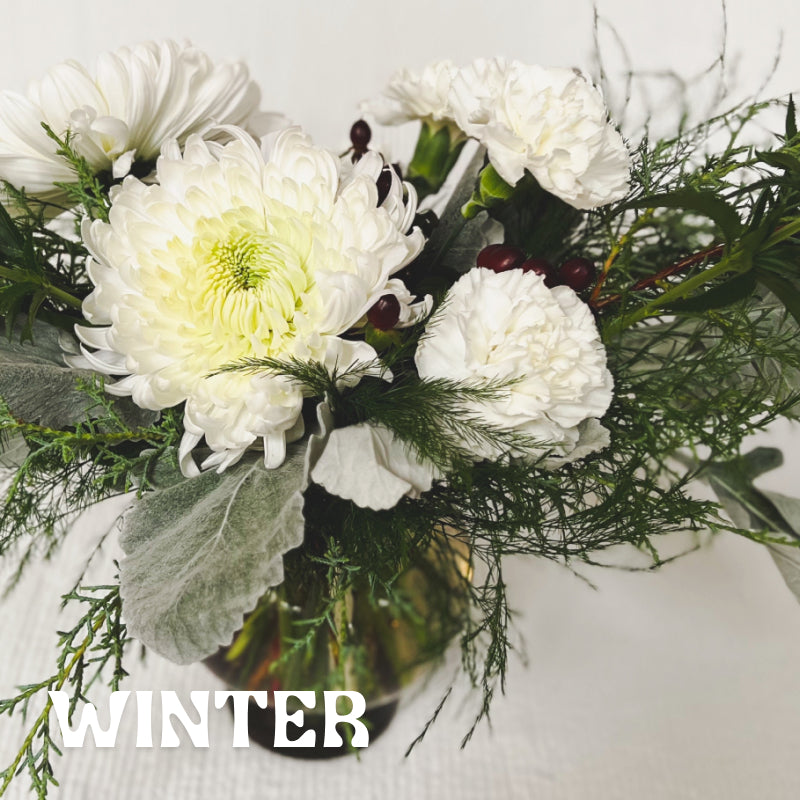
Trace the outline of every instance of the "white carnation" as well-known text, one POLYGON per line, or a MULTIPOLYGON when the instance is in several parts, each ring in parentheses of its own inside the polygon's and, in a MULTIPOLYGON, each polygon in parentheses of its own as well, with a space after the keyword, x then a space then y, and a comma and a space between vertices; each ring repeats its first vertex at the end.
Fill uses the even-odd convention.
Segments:
POLYGON ((0 93, 0 178, 46 201, 64 202, 65 194, 54 182, 73 183, 76 177, 65 160, 56 153, 56 144, 47 136, 40 123, 46 122, 59 137, 71 131, 71 144, 96 172, 110 171, 116 179, 128 173, 134 161, 154 161, 165 141, 176 138, 182 145, 192 133, 204 133, 215 124, 243 125, 256 110, 261 96, 244 63, 214 64, 208 56, 194 46, 165 41, 147 43, 99 56, 93 74, 76 61, 67 61, 50 69, 41 81, 31 83, 25 96, 9 91, 0 93))
POLYGON ((407 69, 401 69, 393 75, 381 98, 375 101, 362 103, 362 110, 371 115, 381 124, 394 125, 414 120, 444 123, 450 122, 453 118, 450 102, 452 80, 456 73, 456 66, 449 60, 431 62, 418 72, 407 69))
POLYGON ((480 59, 458 72, 453 81, 451 103, 456 121, 467 134, 476 138, 486 147, 490 162, 507 183, 515 185, 528 170, 543 188, 576 208, 591 209, 623 198, 628 190, 630 157, 622 137, 609 120, 601 92, 579 73, 570 69, 542 67, 497 59, 480 59))
POLYGON ((504 58, 479 58, 467 66, 459 69, 453 79, 450 100, 453 116, 457 124, 467 135, 480 140, 485 126, 490 122, 495 108, 503 91, 509 64, 504 58))
MULTIPOLYGON (((495 382, 515 381, 497 401, 476 405, 472 410, 489 424, 525 435, 538 444, 526 456, 565 460, 580 447, 578 458, 608 442, 595 425, 585 426, 585 421, 603 416, 612 398, 612 377, 606 366, 606 354, 590 310, 569 287, 547 288, 542 277, 516 269, 500 273, 477 267, 461 277, 450 290, 443 307, 420 342, 415 359, 421 378, 443 378, 479 385, 495 382)), ((475 458, 497 458, 502 452, 499 447, 487 445, 476 448, 475 458)))
POLYGON ((227 145, 190 137, 182 154, 176 143, 166 147, 157 163, 156 183, 149 186, 130 176, 113 193, 109 221, 84 224, 83 237, 93 256, 87 268, 95 287, 82 308, 93 328, 79 327, 84 357, 100 372, 123 377, 106 388, 113 393, 131 396, 139 406, 155 410, 185 402, 182 466, 189 473, 195 469, 189 453, 203 436, 212 453, 203 466, 225 469, 259 438, 263 440, 268 468, 283 462, 286 439, 300 434, 303 394, 296 382, 270 373, 209 375, 217 369, 245 357, 295 358, 318 361, 341 371, 376 358, 376 352, 364 342, 341 338, 382 295, 406 288, 389 278, 417 255, 425 242, 418 228, 406 236, 415 212, 415 196, 411 189, 407 205, 402 205, 403 185, 396 179, 381 207, 375 182, 383 166, 379 155, 369 152, 343 178, 338 160, 309 141, 298 129, 289 129, 264 140, 261 148, 242 131, 227 145))

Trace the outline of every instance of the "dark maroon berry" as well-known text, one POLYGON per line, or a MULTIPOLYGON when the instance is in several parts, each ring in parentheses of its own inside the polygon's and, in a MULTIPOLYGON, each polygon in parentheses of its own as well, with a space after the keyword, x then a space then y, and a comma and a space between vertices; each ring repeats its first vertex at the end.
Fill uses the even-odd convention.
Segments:
POLYGON ((579 257, 566 260, 561 266, 558 272, 557 276, 560 283, 569 287, 578 292, 583 291, 593 284, 596 278, 596 269, 594 263, 588 259, 579 257))
POLYGON ((425 238, 429 238, 439 221, 437 216, 432 210, 429 210, 418 213, 415 217, 413 225, 419 227, 425 238))
POLYGON ((556 270, 548 259, 532 257, 524 261, 520 267, 523 272, 532 272, 535 274, 543 276, 545 285, 551 288, 557 284, 558 280, 556 276, 556 270))
POLYGON ((378 207, 382 204, 388 195, 392 185, 393 175, 392 177, 393 166, 385 165, 376 181, 378 192, 378 207))
POLYGON ((358 153, 364 153, 367 149, 369 143, 371 139, 371 129, 367 122, 362 119, 355 122, 352 126, 350 132, 350 139, 354 150, 358 153))
POLYGON ((397 324, 400 314, 400 304, 396 296, 391 294, 383 295, 367 312, 368 321, 375 328, 384 331, 392 329, 397 324))
POLYGON ((494 244, 486 247, 478 253, 477 260, 477 266, 489 269, 499 273, 515 268, 519 267, 525 259, 525 254, 518 248, 501 244, 494 244))

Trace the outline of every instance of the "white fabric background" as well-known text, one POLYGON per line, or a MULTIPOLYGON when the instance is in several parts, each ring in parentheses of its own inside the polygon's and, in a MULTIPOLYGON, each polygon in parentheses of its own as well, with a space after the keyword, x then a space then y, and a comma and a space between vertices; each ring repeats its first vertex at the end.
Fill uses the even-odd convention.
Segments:
MULTIPOLYGON (((585 569, 596 590, 558 566, 521 559, 509 564, 508 578, 529 660, 513 657, 507 693, 493 704, 493 729, 483 726, 464 752, 457 745, 470 720, 469 709, 454 701, 410 760, 401 755, 440 696, 435 685, 400 712, 389 731, 357 761, 306 764, 253 749, 235 752, 230 746, 231 722, 226 712, 212 712, 212 749, 135 750, 133 716, 127 717, 115 751, 73 750, 57 762, 61 798, 162 798, 173 800, 284 798, 470 798, 604 799, 788 800, 800 796, 797 754, 800 747, 800 695, 796 678, 800 655, 800 607, 782 583, 767 553, 747 541, 728 536, 654 574, 585 569)), ((217 57, 245 57, 263 88, 263 107, 284 111, 329 146, 344 142, 358 101, 377 92, 393 69, 447 55, 460 62, 481 54, 501 53, 538 63, 591 66, 592 8, 589 0, 555 2, 448 0, 395 3, 246 0, 140 1, 134 4, 60 0, 25 4, 5 0, 0 38, 0 70, 6 87, 19 89, 53 63, 70 56, 89 62, 100 51, 149 37, 188 37, 217 57)), ((68 622, 57 615, 57 602, 98 532, 114 514, 114 504, 83 519, 53 562, 35 567, 0 611, 0 695, 8 695, 15 684, 44 676, 51 669, 56 629, 68 622)), ((636 68, 695 76, 712 62, 722 43, 720 5, 712 0, 675 0, 661 7, 636 0, 599 0, 600 12, 612 20, 636 68)), ((732 99, 756 90, 773 65, 781 28, 785 30, 783 57, 769 85, 773 94, 800 87, 800 9, 794 0, 729 0, 728 80, 732 99)), ((180 668, 152 656, 141 667, 132 661, 129 689, 174 689, 187 699, 189 690, 221 688, 202 667, 180 668)), ((767 480, 772 489, 798 494, 799 431, 784 424, 758 440, 784 446, 788 464, 767 480)), ((0 760, 4 765, 21 736, 17 723, 0 720, 0 760)), ((603 39, 611 68, 624 64, 605 26, 603 39)), ((7 796, 28 797, 24 776, 7 796)), ((654 106, 669 106, 669 93, 655 93, 654 106)), ((672 552, 687 543, 675 539, 664 546, 672 552)), ((658 77, 658 85, 669 90, 676 81, 658 77)))

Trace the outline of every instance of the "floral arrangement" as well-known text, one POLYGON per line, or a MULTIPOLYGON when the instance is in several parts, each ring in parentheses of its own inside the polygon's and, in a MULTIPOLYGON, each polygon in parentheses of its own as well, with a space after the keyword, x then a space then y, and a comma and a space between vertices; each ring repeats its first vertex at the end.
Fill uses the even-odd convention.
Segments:
POLYGON ((800 387, 800 141, 792 100, 746 104, 660 140, 626 141, 609 116, 601 90, 585 74, 493 58, 458 67, 446 60, 396 74, 380 99, 365 104, 343 154, 324 149, 281 115, 259 111, 260 93, 243 64, 215 64, 194 47, 163 41, 100 56, 93 73, 74 61, 55 67, 25 95, 0 94, 0 307, 7 334, 0 344, 0 462, 8 477, 0 527, 0 555, 19 564, 56 553, 77 514, 105 497, 129 492, 130 506, 113 532, 125 553, 112 586, 74 586, 64 599, 82 613, 60 640, 62 652, 53 674, 0 703, 0 713, 16 713, 42 697, 42 707, 15 761, 0 776, 0 794, 24 767, 41 798, 53 780, 49 690, 72 688, 73 712, 100 674, 116 689, 124 675, 123 652, 131 639, 180 664, 222 656, 234 663, 260 634, 259 622, 275 599, 304 612, 273 654, 270 674, 326 639, 328 672, 345 685, 365 662, 352 597, 410 627, 426 659, 459 640, 463 667, 481 694, 479 720, 505 677, 511 615, 503 579, 503 558, 521 552, 573 565, 597 562, 608 548, 629 544, 660 565, 658 538, 673 531, 733 531, 769 546, 788 582, 797 584, 800 507, 794 499, 757 491, 752 479, 779 461, 775 451, 740 452, 745 436, 797 411, 800 387), (420 125, 410 160, 388 164, 372 130, 409 122, 420 125), (784 128, 770 143, 747 143, 748 123, 774 106, 783 106, 784 128), (403 576, 430 569, 424 607, 403 576), (698 499, 690 489, 699 478, 712 484, 720 502, 698 499))

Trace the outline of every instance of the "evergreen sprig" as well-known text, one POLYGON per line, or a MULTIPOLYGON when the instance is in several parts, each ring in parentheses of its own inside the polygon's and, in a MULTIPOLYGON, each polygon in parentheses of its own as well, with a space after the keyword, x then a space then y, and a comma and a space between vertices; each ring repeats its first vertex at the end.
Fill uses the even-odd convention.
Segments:
POLYGON ((5 555, 14 545, 23 544, 14 582, 32 557, 41 554, 48 558, 59 545, 70 522, 85 509, 108 497, 135 489, 141 493, 149 488, 152 475, 162 459, 174 460, 176 447, 182 431, 178 414, 172 410, 165 411, 158 422, 148 426, 133 428, 122 416, 100 381, 80 383, 80 387, 87 397, 87 418, 73 428, 57 430, 17 419, 0 399, 0 436, 21 436, 29 450, 14 471, 5 495, 0 516, 0 555, 5 555))
POLYGON ((110 669, 107 681, 112 691, 117 691, 121 680, 126 676, 122 661, 127 635, 121 619, 122 606, 117 585, 82 587, 63 596, 63 606, 73 602, 84 606, 84 612, 72 628, 59 634, 58 651, 55 671, 48 677, 36 683, 19 687, 19 693, 11 698, 0 699, 0 715, 20 714, 25 721, 31 714, 31 704, 37 698, 46 697, 40 711, 34 718, 20 750, 7 767, 0 772, 0 797, 4 794, 13 779, 24 771, 28 772, 31 787, 38 798, 47 798, 49 786, 56 786, 52 758, 62 753, 53 739, 51 721, 53 704, 46 692, 64 690, 70 692, 69 721, 81 703, 88 702, 87 691, 110 669))
POLYGON ((81 205, 90 219, 98 219, 107 222, 110 205, 108 194, 108 185, 103 182, 98 174, 89 164, 72 146, 73 134, 69 131, 60 137, 50 126, 43 122, 42 126, 46 134, 57 145, 56 154, 64 159, 75 175, 74 181, 56 183, 55 186, 64 190, 71 205, 81 205))

